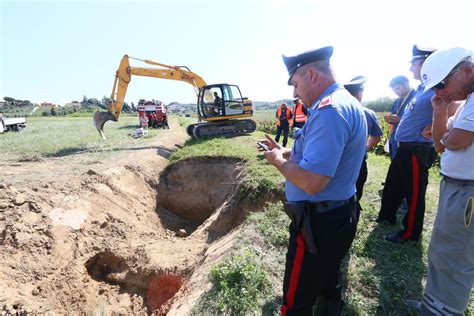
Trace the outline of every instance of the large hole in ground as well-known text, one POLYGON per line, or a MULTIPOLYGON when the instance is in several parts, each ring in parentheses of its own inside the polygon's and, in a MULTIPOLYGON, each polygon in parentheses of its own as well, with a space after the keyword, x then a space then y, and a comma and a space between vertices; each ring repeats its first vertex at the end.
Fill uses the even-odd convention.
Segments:
POLYGON ((136 294, 142 296, 145 307, 146 306, 149 313, 154 312, 160 315, 165 315, 171 306, 172 299, 182 286, 184 277, 176 273, 161 271, 147 271, 140 268, 130 269, 131 262, 124 258, 115 254, 111 250, 106 250, 98 253, 87 261, 85 265, 90 276, 97 281, 120 286, 120 291, 128 293, 132 295, 136 294))
POLYGON ((167 211, 171 212, 182 220, 181 224, 178 219, 174 221, 177 226, 169 228, 174 229, 186 222, 188 223, 188 229, 194 230, 226 202, 229 202, 236 192, 242 178, 244 168, 241 160, 237 158, 221 157, 195 157, 181 160, 167 166, 160 176, 160 184, 158 189, 157 206, 159 216, 171 216, 167 211))

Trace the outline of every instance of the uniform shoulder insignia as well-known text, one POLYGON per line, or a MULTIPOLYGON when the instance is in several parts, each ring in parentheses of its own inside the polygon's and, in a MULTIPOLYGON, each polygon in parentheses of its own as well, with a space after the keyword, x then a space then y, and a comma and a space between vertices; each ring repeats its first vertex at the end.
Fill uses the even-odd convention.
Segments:
POLYGON ((321 100, 321 102, 319 104, 318 108, 322 108, 327 106, 331 104, 332 101, 331 96, 328 96, 321 100))

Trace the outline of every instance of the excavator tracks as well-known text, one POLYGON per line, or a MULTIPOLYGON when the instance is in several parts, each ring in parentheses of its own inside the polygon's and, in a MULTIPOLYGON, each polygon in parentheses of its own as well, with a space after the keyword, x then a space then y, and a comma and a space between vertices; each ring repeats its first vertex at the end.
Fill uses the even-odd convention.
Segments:
POLYGON ((256 129, 256 124, 253 120, 247 119, 242 120, 229 120, 217 122, 211 122, 194 124, 187 126, 187 132, 190 136, 198 139, 206 137, 229 136, 234 136, 246 134, 254 132, 256 129))

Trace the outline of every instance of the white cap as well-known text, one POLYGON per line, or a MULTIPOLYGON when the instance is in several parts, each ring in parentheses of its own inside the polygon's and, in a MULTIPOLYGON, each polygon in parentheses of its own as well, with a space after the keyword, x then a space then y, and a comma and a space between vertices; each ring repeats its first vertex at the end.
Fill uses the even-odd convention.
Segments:
POLYGON ((472 52, 464 48, 458 47, 453 47, 455 48, 444 49, 436 51, 429 56, 425 61, 422 66, 421 71, 421 78, 425 88, 424 92, 430 89, 439 83, 464 59, 468 57, 472 56, 472 52))

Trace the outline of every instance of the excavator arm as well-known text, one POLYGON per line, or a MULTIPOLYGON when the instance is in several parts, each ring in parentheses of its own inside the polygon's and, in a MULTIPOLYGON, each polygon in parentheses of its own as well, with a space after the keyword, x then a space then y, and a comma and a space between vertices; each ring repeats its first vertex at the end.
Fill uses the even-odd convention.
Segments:
POLYGON ((206 86, 206 82, 198 75, 192 72, 186 66, 172 66, 160 63, 150 60, 144 60, 131 57, 124 55, 116 72, 115 78, 108 108, 108 112, 96 112, 94 115, 94 124, 103 139, 105 139, 105 135, 103 129, 105 123, 110 120, 118 121, 122 108, 127 89, 132 76, 138 76, 151 77, 172 80, 183 81, 193 86, 197 96, 201 87, 206 86), (138 60, 150 65, 157 66, 153 68, 136 67, 130 66, 129 59, 138 60))

